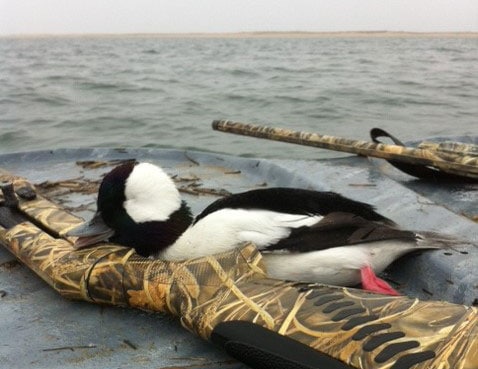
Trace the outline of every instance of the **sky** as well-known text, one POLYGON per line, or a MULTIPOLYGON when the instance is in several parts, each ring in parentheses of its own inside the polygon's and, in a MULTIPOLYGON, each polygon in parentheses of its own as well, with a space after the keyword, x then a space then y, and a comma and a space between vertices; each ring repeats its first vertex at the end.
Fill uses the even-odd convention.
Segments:
POLYGON ((177 33, 279 31, 318 31, 325 32, 348 31, 378 31, 445 32, 457 31, 464 32, 478 32, 478 0, 0 0, 0 35, 23 34, 132 33, 177 33))

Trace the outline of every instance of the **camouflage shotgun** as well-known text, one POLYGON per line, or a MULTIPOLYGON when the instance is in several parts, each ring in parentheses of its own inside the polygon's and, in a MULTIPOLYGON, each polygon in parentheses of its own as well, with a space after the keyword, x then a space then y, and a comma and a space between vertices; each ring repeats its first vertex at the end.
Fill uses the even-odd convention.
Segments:
MULTIPOLYGON (((433 168, 435 172, 444 173, 478 182, 478 147, 474 145, 451 143, 435 144, 425 142, 417 148, 412 148, 399 145, 391 145, 378 142, 370 142, 317 134, 243 123, 221 120, 215 120, 212 124, 213 129, 225 132, 297 144, 316 147, 385 159, 395 163, 400 163, 409 168, 413 166, 420 166, 424 172, 433 168)), ((411 170, 412 175, 420 174, 421 169, 411 170)))
POLYGON ((37 193, 34 188, 24 179, 0 171, 0 181, 11 183, 3 188, 3 200, 0 206, 0 242, 62 295, 67 298, 98 303, 124 306, 169 313, 179 317, 185 328, 222 347, 232 356, 255 368, 390 369, 437 369, 441 368, 478 369, 478 308, 437 301, 422 301, 405 297, 392 297, 368 293, 361 290, 275 280, 267 277, 258 250, 252 245, 246 245, 237 251, 181 262, 168 262, 140 257, 132 249, 112 244, 103 244, 87 249, 75 250, 70 240, 61 235, 83 221, 37 193))

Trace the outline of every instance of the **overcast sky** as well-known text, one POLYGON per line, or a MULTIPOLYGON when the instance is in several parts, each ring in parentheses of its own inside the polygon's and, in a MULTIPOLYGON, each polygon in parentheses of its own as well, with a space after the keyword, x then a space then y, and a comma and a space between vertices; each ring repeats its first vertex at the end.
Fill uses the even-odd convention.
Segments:
POLYGON ((458 31, 478 31, 478 0, 217 0, 0 0, 0 34, 24 34, 47 33, 57 34, 72 33, 152 33, 217 32, 273 31, 359 31, 376 30, 429 32, 458 31))

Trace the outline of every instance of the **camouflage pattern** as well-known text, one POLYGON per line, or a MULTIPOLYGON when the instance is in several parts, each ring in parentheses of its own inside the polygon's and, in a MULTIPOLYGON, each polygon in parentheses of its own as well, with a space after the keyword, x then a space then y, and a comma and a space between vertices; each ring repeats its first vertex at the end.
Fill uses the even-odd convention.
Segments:
POLYGON ((428 144, 420 148, 414 148, 341 138, 337 137, 270 127, 222 120, 215 120, 213 124, 213 129, 225 132, 303 145, 316 147, 380 158, 388 160, 394 160, 417 165, 431 166, 444 172, 474 179, 478 179, 478 157, 476 153, 478 149, 475 145, 458 144, 441 146, 428 144))
POLYGON ((448 142, 448 141, 437 143, 425 141, 418 145, 418 148, 423 149, 434 150, 432 151, 451 153, 463 156, 469 156, 478 157, 478 145, 468 144, 456 142, 448 142))
MULTIPOLYGON (((19 209, 30 219, 9 229, 0 228, 0 242, 53 287, 64 297, 98 303, 125 306, 173 314, 179 317, 186 328, 208 340, 213 329, 221 322, 239 320, 250 321, 294 339, 360 369, 450 368, 463 369, 478 369, 478 308, 437 301, 421 301, 404 297, 383 296, 353 289, 275 280, 267 277, 260 253, 250 244, 231 252, 182 262, 168 262, 140 257, 130 248, 109 244, 104 244, 76 251, 69 240, 59 236, 82 221, 52 202, 38 195, 34 200, 20 199, 19 209)), ((15 186, 26 186, 26 182, 16 179, 15 186)))

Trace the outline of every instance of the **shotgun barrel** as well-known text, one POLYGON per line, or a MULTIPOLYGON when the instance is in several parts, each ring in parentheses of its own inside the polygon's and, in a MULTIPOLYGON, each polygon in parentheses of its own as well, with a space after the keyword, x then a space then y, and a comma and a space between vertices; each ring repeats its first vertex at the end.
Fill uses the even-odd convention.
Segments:
POLYGON ((268 278, 259 252, 251 243, 235 251, 182 262, 170 262, 143 258, 129 248, 112 244, 103 244, 80 250, 74 250, 71 240, 62 235, 83 221, 37 193, 26 180, 0 172, 0 179, 13 182, 18 201, 11 201, 11 192, 0 205, 0 215, 15 213, 16 222, 0 225, 0 242, 26 265, 34 271, 64 297, 98 303, 125 306, 172 314, 179 317, 185 328, 222 347, 233 356, 254 368, 275 368, 386 369, 424 369, 453 368, 470 369, 478 367, 478 308, 437 301, 422 301, 405 297, 382 296, 355 289, 283 281, 268 278))
POLYGON ((422 148, 415 148, 356 140, 279 128, 248 124, 226 120, 216 120, 211 124, 214 130, 272 140, 304 145, 373 157, 410 164, 433 167, 443 172, 478 180, 478 157, 476 153, 478 149, 473 145, 453 145, 454 150, 444 149, 440 146, 428 144, 422 148))

